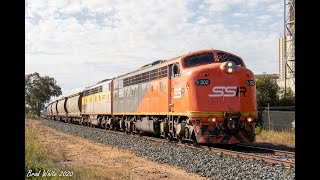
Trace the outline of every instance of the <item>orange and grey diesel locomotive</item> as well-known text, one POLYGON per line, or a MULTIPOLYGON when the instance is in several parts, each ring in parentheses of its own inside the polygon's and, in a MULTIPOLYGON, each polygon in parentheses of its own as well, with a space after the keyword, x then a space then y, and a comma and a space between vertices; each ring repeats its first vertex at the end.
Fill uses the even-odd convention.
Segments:
POLYGON ((128 133, 151 133, 168 139, 188 140, 196 143, 217 144, 215 143, 232 144, 244 142, 253 142, 255 138, 255 121, 257 117, 256 92, 254 74, 245 65, 241 58, 233 54, 224 51, 211 49, 195 51, 169 60, 159 60, 146 65, 135 71, 110 79, 103 80, 79 93, 53 101, 47 107, 47 114, 50 119, 61 120, 67 122, 75 122, 89 126, 98 126, 106 129, 124 131, 128 133))

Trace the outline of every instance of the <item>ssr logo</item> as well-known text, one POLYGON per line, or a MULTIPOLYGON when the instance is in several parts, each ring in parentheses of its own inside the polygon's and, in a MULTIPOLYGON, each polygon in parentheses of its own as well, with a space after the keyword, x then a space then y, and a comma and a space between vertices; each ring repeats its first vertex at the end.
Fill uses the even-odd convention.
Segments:
POLYGON ((239 93, 243 93, 244 97, 246 92, 246 87, 234 86, 215 86, 212 90, 213 94, 209 94, 209 97, 234 97, 239 95, 239 93))

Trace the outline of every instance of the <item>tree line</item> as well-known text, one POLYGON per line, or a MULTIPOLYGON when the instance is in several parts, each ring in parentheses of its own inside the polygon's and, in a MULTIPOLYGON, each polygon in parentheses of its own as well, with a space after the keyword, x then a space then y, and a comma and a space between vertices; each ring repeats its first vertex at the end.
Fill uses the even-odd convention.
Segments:
POLYGON ((264 76, 263 76, 256 81, 256 88, 257 106, 260 107, 267 107, 269 103, 269 106, 294 106, 295 104, 295 96, 293 92, 291 91, 288 92, 284 95, 280 95, 284 93, 282 93, 280 88, 276 82, 276 80, 270 77, 264 76))
POLYGON ((40 76, 39 73, 36 72, 31 74, 25 75, 25 114, 31 114, 39 116, 41 115, 41 110, 43 110, 45 106, 50 100, 52 96, 58 96, 62 94, 61 87, 59 86, 54 78, 48 76, 44 76, 44 77, 40 76))

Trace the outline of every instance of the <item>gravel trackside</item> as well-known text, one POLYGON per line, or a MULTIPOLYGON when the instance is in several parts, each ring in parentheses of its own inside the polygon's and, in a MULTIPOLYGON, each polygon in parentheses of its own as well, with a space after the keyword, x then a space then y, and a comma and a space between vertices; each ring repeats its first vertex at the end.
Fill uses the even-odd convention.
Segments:
POLYGON ((217 180, 222 179, 295 179, 295 169, 289 169, 276 164, 274 165, 252 159, 248 159, 226 155, 219 153, 205 151, 192 148, 179 146, 174 143, 162 143, 156 142, 143 138, 139 138, 133 137, 124 133, 122 134, 118 134, 105 130, 95 129, 78 125, 46 120, 41 120, 42 123, 48 126, 67 133, 89 139, 115 147, 131 150, 133 152, 138 156, 143 156, 155 161, 182 168, 187 172, 196 173, 206 177, 217 180))

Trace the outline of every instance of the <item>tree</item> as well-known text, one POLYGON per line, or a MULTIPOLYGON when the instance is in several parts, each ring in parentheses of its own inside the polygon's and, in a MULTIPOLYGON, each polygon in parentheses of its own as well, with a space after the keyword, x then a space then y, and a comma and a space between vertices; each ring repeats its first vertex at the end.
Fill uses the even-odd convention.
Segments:
POLYGON ((278 93, 280 89, 277 83, 276 84, 276 80, 269 77, 263 76, 265 77, 259 78, 256 82, 257 107, 265 107, 269 104, 271 106, 277 105, 279 99, 278 94, 278 93))
POLYGON ((278 105, 281 106, 294 106, 295 104, 295 97, 292 91, 288 91, 290 92, 286 93, 286 95, 280 99, 279 100, 278 105))
POLYGON ((58 96, 62 94, 62 92, 60 86, 56 84, 56 81, 52 78, 48 76, 41 77, 36 71, 35 73, 26 75, 25 78, 25 105, 29 107, 28 111, 35 114, 39 116, 41 111, 44 107, 45 104, 49 102, 52 96, 58 96))

